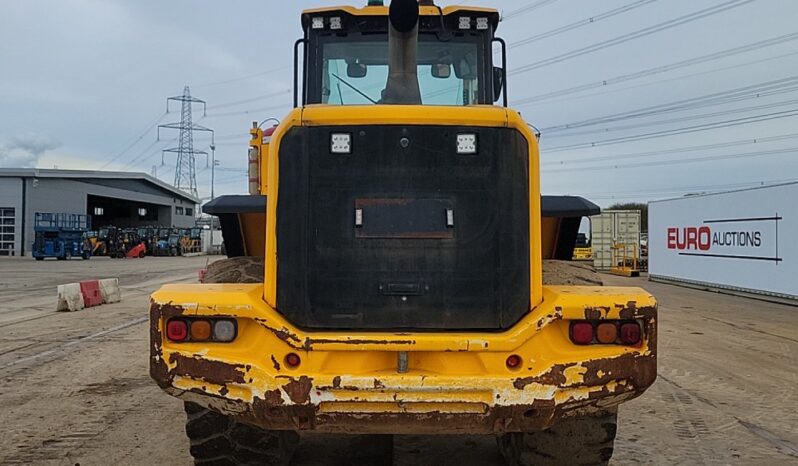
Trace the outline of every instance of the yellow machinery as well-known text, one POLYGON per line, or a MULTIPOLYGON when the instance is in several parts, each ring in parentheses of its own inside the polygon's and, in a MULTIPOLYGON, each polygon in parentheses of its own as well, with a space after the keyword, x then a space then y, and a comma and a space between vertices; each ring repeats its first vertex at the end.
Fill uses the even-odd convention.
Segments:
POLYGON ((593 261, 594 259, 593 251, 591 247, 581 248, 578 247, 574 249, 573 260, 576 261, 593 261))
POLYGON ((609 273, 621 276, 630 277, 636 277, 640 276, 638 253, 638 245, 634 244, 617 243, 612 246, 611 250, 612 266, 609 273))
POLYGON ((504 53, 504 42, 494 35, 500 18, 496 10, 473 7, 437 7, 429 1, 394 0, 388 8, 373 0, 364 8, 343 7, 309 10, 302 14, 304 37, 295 44, 295 108, 275 128, 252 128, 250 195, 221 197, 205 210, 220 217, 229 260, 211 267, 203 285, 166 285, 151 296, 151 375, 161 388, 185 402, 191 451, 198 465, 213 460, 231 464, 287 464, 301 432, 311 431, 356 434, 495 434, 508 464, 606 464, 612 453, 618 405, 643 393, 656 379, 656 300, 642 289, 542 286, 542 264, 545 257, 571 256, 579 219, 569 241, 557 241, 565 223, 545 220, 540 193, 538 139, 529 124, 507 106, 506 65, 492 65, 494 44, 504 53))

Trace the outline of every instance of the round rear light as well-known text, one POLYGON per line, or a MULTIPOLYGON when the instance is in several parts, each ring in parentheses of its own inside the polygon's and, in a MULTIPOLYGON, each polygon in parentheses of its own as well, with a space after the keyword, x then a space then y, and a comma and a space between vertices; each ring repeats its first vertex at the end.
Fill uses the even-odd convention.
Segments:
POLYGON ((510 355, 506 360, 506 364, 507 368, 512 369, 516 369, 520 367, 523 361, 521 357, 518 355, 510 355))
POLYGON ((638 345, 641 341, 641 329, 639 324, 635 322, 631 323, 625 323, 621 325, 620 330, 620 339, 622 344, 627 345, 638 345))
POLYGON ((576 322, 571 325, 571 339, 575 344, 582 345, 587 345, 592 343, 594 338, 594 332, 593 325, 588 322, 576 322))
POLYGON ((195 320, 191 322, 190 328, 190 332, 192 341, 206 341, 210 339, 212 331, 210 322, 206 320, 195 320))
POLYGON ((299 366, 301 364, 301 360, 300 356, 294 353, 290 353, 285 357, 284 361, 286 366, 291 368, 295 368, 299 366))
POLYGON ((182 342, 187 340, 188 336, 188 325, 185 320, 177 319, 172 319, 167 322, 166 334, 167 332, 167 338, 171 341, 178 342, 182 342))
POLYGON ((618 329, 615 323, 605 322, 598 325, 596 329, 596 338, 600 344, 615 344, 618 337, 618 329))

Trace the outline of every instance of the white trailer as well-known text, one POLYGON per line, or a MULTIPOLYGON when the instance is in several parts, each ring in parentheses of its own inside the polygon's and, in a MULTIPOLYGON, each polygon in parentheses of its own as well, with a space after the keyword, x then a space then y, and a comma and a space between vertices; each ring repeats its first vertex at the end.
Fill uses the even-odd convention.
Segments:
POLYGON ((713 289, 759 294, 794 300, 798 298, 798 183, 785 184, 714 194, 692 196, 649 203, 649 269, 652 280, 678 282, 713 289))

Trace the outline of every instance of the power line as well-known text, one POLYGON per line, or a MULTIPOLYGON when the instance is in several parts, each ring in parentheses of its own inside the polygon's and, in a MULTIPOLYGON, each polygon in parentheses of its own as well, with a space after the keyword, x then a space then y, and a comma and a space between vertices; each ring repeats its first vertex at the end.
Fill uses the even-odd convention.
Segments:
POLYGON ((512 11, 506 14, 502 15, 502 20, 508 20, 513 18, 530 12, 534 10, 548 5, 557 1, 558 0, 539 0, 529 4, 525 6, 512 11))
POLYGON ((130 160, 123 168, 126 170, 131 169, 140 163, 146 161, 150 159, 154 156, 161 153, 162 149, 166 147, 170 143, 177 141, 177 137, 169 140, 157 140, 152 142, 148 147, 143 150, 135 157, 130 160), (159 144, 161 147, 147 155, 149 151, 159 144))
POLYGON ((99 168, 102 170, 108 167, 116 161, 122 157, 144 138, 148 133, 154 129, 167 114, 168 113, 164 112, 154 121, 136 138, 127 146, 121 151, 110 159, 103 165, 99 168))
POLYGON ((286 107, 290 107, 293 105, 290 103, 286 103, 286 104, 256 109, 252 109, 239 111, 222 113, 214 114, 208 114, 206 118, 216 118, 234 116, 246 115, 256 113, 260 113, 273 110, 280 109, 285 109, 286 107))
POLYGON ((635 9, 657 1, 658 0, 638 0, 631 3, 612 10, 607 11, 561 27, 520 40, 510 43, 509 48, 516 48, 525 45, 547 38, 551 37, 585 26, 601 21, 635 9))
POLYGON ((788 42, 798 39, 798 33, 793 33, 774 38, 701 56, 669 64, 594 82, 529 97, 515 101, 515 105, 522 105, 529 102, 539 102, 544 100, 617 84, 671 71, 682 68, 705 63, 764 48, 788 42))
POLYGON ((573 168, 549 169, 544 170, 547 173, 586 171, 592 171, 622 169, 638 168, 659 166, 680 165, 712 161, 745 158, 751 158, 777 155, 794 154, 798 151, 798 147, 790 147, 792 148, 779 149, 767 151, 742 153, 727 155, 711 156, 699 157, 687 159, 672 159, 660 161, 653 161, 633 163, 573 168))
POLYGON ((208 109, 217 109, 230 107, 263 100, 266 100, 283 95, 291 94, 289 93, 293 92, 289 89, 287 90, 283 90, 276 92, 255 97, 226 103, 209 106, 208 109))
POLYGON ((541 163, 541 167, 552 166, 562 166, 568 164, 578 164, 602 161, 620 160, 651 157, 656 156, 698 151, 702 151, 750 145, 762 144, 798 138, 798 133, 792 133, 778 136, 758 138, 754 138, 711 144, 699 145, 643 152, 594 157, 586 157, 574 159, 548 162, 541 163))
POLYGON ((549 153, 611 145, 645 140, 676 135, 688 134, 705 131, 731 127, 798 116, 798 109, 792 110, 730 120, 675 129, 655 132, 632 136, 585 143, 554 147, 546 150, 549 153))
POLYGON ((239 77, 226 80, 202 84, 193 86, 196 88, 197 87, 201 88, 217 86, 243 81, 271 74, 280 71, 288 70, 293 68, 293 65, 288 65, 253 74, 239 77))
POLYGON ((646 195, 654 195, 659 194, 664 195, 675 194, 684 194, 699 191, 720 191, 743 188, 748 188, 796 182, 798 179, 793 178, 789 179, 785 179, 754 181, 730 184, 716 185, 708 185, 685 187, 653 189, 646 191, 621 191, 586 193, 581 194, 596 199, 613 199, 617 198, 624 199, 629 199, 646 195), (619 194, 627 194, 630 196, 622 197, 615 197, 619 194), (609 195, 606 197, 599 197, 602 195, 609 195))
POLYGON ((556 133, 547 137, 547 139, 566 138, 595 134, 606 134, 612 132, 644 128, 704 119, 741 113, 773 109, 779 107, 790 106, 798 104, 798 99, 790 100, 761 105, 744 107, 740 108, 714 112, 691 115, 657 121, 621 126, 602 128, 578 132, 574 132, 556 133))
POLYGON ((641 84, 623 87, 616 89, 609 90, 576 96, 568 97, 557 99, 546 99, 540 102, 533 101, 521 104, 514 104, 515 107, 525 107, 533 104, 540 105, 548 105, 585 99, 592 97, 614 94, 621 92, 673 82, 704 75, 717 73, 721 72, 759 64, 792 56, 798 55, 798 51, 738 64, 685 75, 668 78, 641 84))
POLYGON ((767 82, 699 96, 668 103, 656 105, 610 115, 544 128, 540 131, 548 133, 596 125, 649 116, 735 102, 752 98, 759 98, 793 91, 798 89, 798 75, 767 82))
POLYGON ((730 1, 686 15, 611 39, 563 54, 516 68, 509 73, 511 75, 516 75, 571 59, 611 47, 659 32, 679 26, 754 2, 755 0, 730 0, 730 1))

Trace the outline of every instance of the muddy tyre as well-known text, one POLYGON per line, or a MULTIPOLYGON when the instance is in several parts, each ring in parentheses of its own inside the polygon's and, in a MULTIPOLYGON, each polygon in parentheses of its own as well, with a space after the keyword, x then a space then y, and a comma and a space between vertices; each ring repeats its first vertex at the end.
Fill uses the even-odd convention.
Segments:
POLYGON ((264 276, 264 259, 261 257, 236 257, 215 262, 209 265, 203 281, 203 283, 209 284, 236 283, 262 283, 264 276))
POLYGON ((196 465, 254 465, 283 466, 288 464, 299 440, 299 435, 291 431, 268 431, 238 422, 227 416, 215 412, 192 403, 185 402, 185 410, 187 415, 186 432, 190 442, 190 451, 196 465))
MULTIPOLYGON (((238 422, 229 417, 190 403, 184 403, 187 416, 186 432, 191 444, 190 451, 197 465, 287 465, 299 440, 298 434, 291 431, 269 431, 238 422)), ((262 258, 250 257, 236 257, 215 262, 209 265, 208 270, 203 280, 205 284, 234 283, 262 283, 264 262, 262 258)))
POLYGON ((498 438, 499 448, 509 466, 537 466, 572 465, 576 466, 597 465, 607 465, 612 456, 617 427, 617 409, 600 415, 568 418, 562 420, 550 428, 538 432, 505 434, 498 438))

